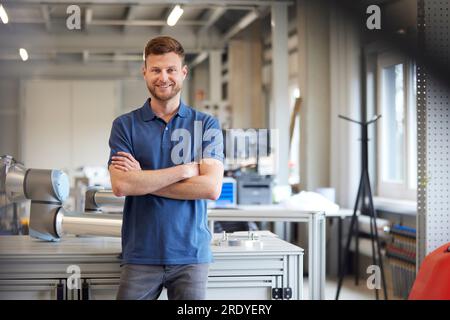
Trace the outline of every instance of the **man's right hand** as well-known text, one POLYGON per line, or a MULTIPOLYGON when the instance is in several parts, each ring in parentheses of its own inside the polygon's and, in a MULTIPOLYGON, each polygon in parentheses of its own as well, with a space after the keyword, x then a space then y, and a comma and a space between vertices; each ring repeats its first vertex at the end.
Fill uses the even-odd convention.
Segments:
POLYGON ((199 166, 197 163, 193 162, 192 163, 184 164, 182 165, 184 170, 184 179, 187 179, 199 175, 199 166))
MULTIPOLYGON (((140 171, 141 169, 139 162, 135 160, 131 154, 123 152, 118 152, 117 155, 112 157, 112 164, 114 168, 124 172, 133 171, 140 171)), ((180 165, 182 169, 182 180, 190 178, 199 175, 199 165, 194 162, 180 165)))
POLYGON ((117 169, 125 172, 130 171, 140 171, 141 169, 139 162, 130 154, 128 153, 119 151, 116 156, 114 156, 113 155, 111 164, 117 169))

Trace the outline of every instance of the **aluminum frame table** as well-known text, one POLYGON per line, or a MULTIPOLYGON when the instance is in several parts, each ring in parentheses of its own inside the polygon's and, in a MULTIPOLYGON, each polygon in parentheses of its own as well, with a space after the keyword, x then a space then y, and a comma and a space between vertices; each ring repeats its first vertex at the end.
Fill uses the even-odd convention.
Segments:
POLYGON ((308 223, 308 265, 309 295, 311 300, 321 300, 325 299, 325 264, 326 256, 325 252, 326 248, 326 234, 325 212, 321 211, 304 211, 287 208, 280 205, 240 205, 235 208, 215 209, 208 209, 208 217, 210 225, 210 230, 214 230, 214 221, 268 221, 291 222, 303 222, 308 223))

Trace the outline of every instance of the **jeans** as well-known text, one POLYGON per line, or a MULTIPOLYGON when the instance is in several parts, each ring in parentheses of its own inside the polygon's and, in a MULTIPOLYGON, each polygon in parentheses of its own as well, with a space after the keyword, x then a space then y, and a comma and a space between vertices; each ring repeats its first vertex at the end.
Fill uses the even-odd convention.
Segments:
POLYGON ((206 291, 206 287, 208 276, 209 264, 166 265, 150 265, 126 264, 122 266, 119 289, 117 295, 117 300, 154 300, 159 297, 164 287, 167 288, 168 300, 201 300, 205 299, 206 291))

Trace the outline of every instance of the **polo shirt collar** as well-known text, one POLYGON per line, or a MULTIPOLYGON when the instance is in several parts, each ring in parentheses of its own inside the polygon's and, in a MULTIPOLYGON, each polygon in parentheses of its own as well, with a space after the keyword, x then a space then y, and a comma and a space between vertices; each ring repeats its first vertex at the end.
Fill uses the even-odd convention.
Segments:
POLYGON ((143 120, 147 122, 156 118, 156 116, 150 106, 150 99, 147 99, 142 108, 141 109, 141 113, 143 120))
MULTIPOLYGON (((146 101, 141 109, 141 113, 143 120, 147 122, 148 121, 153 120, 158 117, 156 116, 151 108, 150 103, 150 98, 146 100, 146 101)), ((186 105, 181 101, 180 102, 180 103, 177 114, 181 117, 185 118, 188 114, 188 110, 186 105)))
POLYGON ((181 117, 185 118, 188 114, 188 110, 186 106, 183 102, 183 101, 180 100, 180 104, 177 114, 181 117))

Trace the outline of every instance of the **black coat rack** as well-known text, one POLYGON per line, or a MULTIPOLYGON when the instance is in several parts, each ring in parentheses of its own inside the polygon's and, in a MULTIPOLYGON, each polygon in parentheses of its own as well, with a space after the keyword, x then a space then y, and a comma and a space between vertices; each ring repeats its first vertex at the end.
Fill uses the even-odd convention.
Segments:
MULTIPOLYGON (((362 168, 361 176, 353 213, 351 220, 350 229, 346 243, 344 259, 344 267, 340 265, 340 271, 338 285, 336 295, 336 299, 338 301, 344 275, 349 258, 349 250, 352 237, 355 237, 355 242, 357 242, 358 233, 357 216, 359 205, 361 214, 370 216, 370 233, 372 248, 372 262, 374 266, 379 266, 380 268, 385 301, 388 299, 382 258, 381 254, 380 245, 376 221, 377 216, 374 207, 368 168, 368 126, 371 124, 376 122, 381 116, 381 115, 374 116, 370 121, 363 122, 357 121, 341 115, 339 117, 348 121, 359 124, 361 126, 362 168)), ((379 288, 375 288, 376 299, 379 300, 379 288)), ((359 252, 355 252, 356 256, 359 252)))

